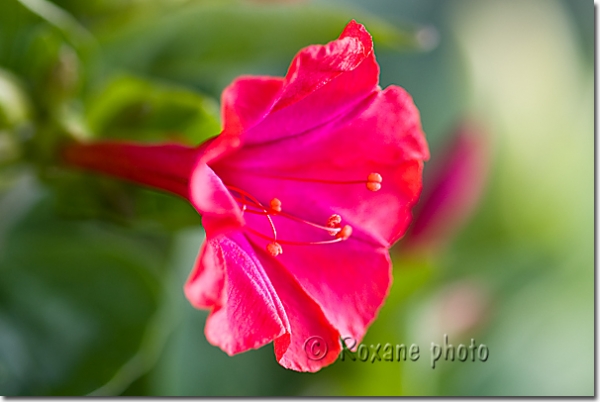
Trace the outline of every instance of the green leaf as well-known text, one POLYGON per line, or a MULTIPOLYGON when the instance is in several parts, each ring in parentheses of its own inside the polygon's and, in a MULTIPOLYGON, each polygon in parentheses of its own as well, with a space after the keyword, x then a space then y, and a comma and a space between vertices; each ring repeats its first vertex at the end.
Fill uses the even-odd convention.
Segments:
MULTIPOLYGON (((285 369, 277 363, 272 345, 233 356, 229 356, 217 347, 208 343, 204 334, 207 312, 193 308, 182 292, 173 292, 171 302, 180 320, 155 367, 145 378, 146 393, 150 395, 167 396, 223 396, 294 395, 314 377, 307 373, 300 373, 285 369)), ((176 278, 174 282, 180 284, 184 282, 189 273, 205 235, 201 229, 181 231, 174 239, 172 258, 169 265, 171 271, 176 278)))
MULTIPOLYGON (((56 110, 62 101, 76 94, 80 83, 80 55, 76 38, 82 37, 77 33, 67 34, 57 25, 16 0, 7 0, 0 5, 0 57, 0 65, 18 75, 30 92, 35 103, 45 109, 56 110)), ((38 3, 38 1, 25 0, 29 3, 38 3)))
POLYGON ((90 130, 98 137, 105 138, 127 139, 139 141, 164 141, 168 140, 195 145, 219 133, 218 107, 214 101, 197 93, 177 86, 154 82, 130 76, 122 76, 112 80, 101 93, 88 101, 87 118, 90 130))
POLYGON ((124 28, 97 34, 102 45, 104 60, 97 60, 99 71, 110 69, 123 69, 156 76, 195 86, 216 95, 235 77, 242 74, 264 74, 283 75, 295 53, 303 47, 315 43, 325 43, 337 38, 349 20, 355 18, 364 23, 373 34, 377 45, 398 48, 415 48, 418 29, 402 30, 360 11, 300 5, 260 5, 243 2, 192 2, 187 5, 176 7, 156 18, 145 19, 129 25, 124 28))
POLYGON ((7 128, 11 128, 29 119, 31 114, 31 104, 29 99, 22 84, 16 76, 8 71, 0 68, 0 129, 7 128))
POLYGON ((201 227, 201 220, 199 214, 188 202, 178 197, 137 186, 119 180, 85 172, 75 171, 61 171, 56 173, 48 180, 56 195, 55 203, 56 213, 63 218, 78 219, 99 219, 109 221, 123 226, 172 231, 191 226, 201 227))
POLYGON ((16 0, 32 13, 38 16, 51 25, 56 28, 75 45, 84 44, 95 41, 93 37, 79 22, 79 21, 66 11, 50 1, 46 0, 16 0))
MULTIPOLYGON (((130 76, 122 76, 112 80, 99 94, 89 97, 86 103, 85 134, 107 139, 131 140, 139 142, 165 142, 169 141, 196 145, 219 133, 216 103, 208 98, 186 89, 130 76)), ((149 225, 162 229, 173 230, 189 226, 200 226, 200 219, 196 211, 185 201, 172 196, 151 191, 111 178, 107 178, 91 173, 53 168, 42 170, 42 176, 57 192, 57 206, 60 216, 76 218, 98 218, 129 225, 149 225)))
POLYGON ((51 211, 51 204, 47 198, 36 206, 32 212, 9 232, 4 242, 0 246, 0 393, 6 395, 79 395, 88 393, 104 385, 138 350, 148 323, 156 312, 161 290, 160 271, 167 250, 168 238, 156 235, 144 235, 91 221, 85 222, 70 222, 57 219, 51 211))
POLYGON ((23 132, 30 126, 31 110, 31 103, 21 83, 16 76, 5 70, 0 67, 0 169, 18 161, 22 154, 20 140, 23 136, 23 132))

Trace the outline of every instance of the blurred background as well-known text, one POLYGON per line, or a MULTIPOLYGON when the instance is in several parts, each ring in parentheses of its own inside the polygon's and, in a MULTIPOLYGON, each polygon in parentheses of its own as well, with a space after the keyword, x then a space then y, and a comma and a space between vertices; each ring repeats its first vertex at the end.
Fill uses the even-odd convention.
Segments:
POLYGON ((592 0, 388 0, 358 1, 58 0, 1 0, 0 5, 0 395, 594 395, 594 6, 592 0), (207 313, 191 308, 181 291, 204 236, 199 217, 184 201, 102 177, 61 169, 56 160, 56 149, 68 138, 125 138, 151 142, 173 140, 194 144, 220 132, 219 93, 235 77, 242 74, 284 75, 293 56, 302 46, 334 40, 352 17, 365 25, 374 37, 382 88, 394 83, 408 89, 419 109, 433 156, 425 169, 424 189, 409 233, 393 248, 394 282, 389 298, 364 340, 364 344, 417 344, 420 349, 420 360, 395 362, 339 361, 315 374, 290 372, 277 365, 271 345, 233 357, 208 344, 202 331, 207 313), (431 368, 431 343, 443 345, 445 334, 453 345, 485 344, 490 352, 487 361, 441 361, 431 368))

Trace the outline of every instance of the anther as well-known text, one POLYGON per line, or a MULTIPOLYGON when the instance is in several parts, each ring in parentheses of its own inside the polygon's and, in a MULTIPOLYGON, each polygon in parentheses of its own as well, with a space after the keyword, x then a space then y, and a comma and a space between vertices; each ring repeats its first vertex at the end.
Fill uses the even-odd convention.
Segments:
POLYGON ((270 207, 271 211, 276 212, 281 212, 281 206, 282 204, 280 200, 276 198, 272 198, 270 202, 270 207))
POLYGON ((328 218, 326 225, 329 228, 339 228, 342 219, 340 215, 334 214, 328 218))
POLYGON ((352 227, 348 225, 346 225, 337 233, 336 238, 343 240, 346 240, 351 236, 352 232, 352 227))
POLYGON ((342 219, 340 215, 334 214, 327 219, 326 226, 328 228, 335 229, 328 232, 331 236, 335 236, 339 233, 341 221, 342 219))
POLYGON ((281 246, 279 243, 275 242, 272 242, 268 244, 266 248, 269 253, 274 257, 278 256, 278 255, 282 254, 283 251, 281 246))
POLYGON ((367 189, 371 191, 377 191, 381 189, 382 177, 380 174, 376 173, 370 173, 368 176, 366 184, 367 189))

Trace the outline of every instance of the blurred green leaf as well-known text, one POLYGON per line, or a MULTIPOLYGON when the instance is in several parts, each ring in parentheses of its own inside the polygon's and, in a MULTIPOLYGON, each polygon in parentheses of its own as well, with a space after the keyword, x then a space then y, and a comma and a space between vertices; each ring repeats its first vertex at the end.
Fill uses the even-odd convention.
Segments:
POLYGON ((48 179, 56 194, 55 205, 55 212, 63 218, 80 219, 101 219, 125 226, 144 227, 152 229, 172 231, 191 226, 201 227, 201 221, 200 216, 188 202, 175 196, 154 191, 111 178, 78 171, 62 171, 53 171, 53 176, 48 179))
POLYGON ((122 365, 136 353, 148 322, 156 311, 160 292, 159 274, 168 243, 164 236, 141 235, 92 222, 67 222, 56 219, 50 208, 50 203, 46 199, 11 231, 4 244, 0 244, 0 270, 2 278, 0 287, 0 393, 7 395, 79 395, 88 393, 106 383, 122 365))
POLYGON ((580 256, 567 262, 552 261, 529 278, 523 283, 509 283, 502 294, 497 295, 490 327, 480 336, 490 348, 490 358, 483 367, 468 365, 456 368, 447 367, 442 378, 441 391, 444 395, 472 395, 485 396, 512 395, 535 396, 544 395, 561 396, 594 396, 594 310, 593 271, 584 269, 593 265, 592 241, 588 241, 588 247, 582 247, 580 256))
POLYGON ((0 5, 0 64, 2 68, 2 84, 0 90, 0 116, 0 126, 8 124, 17 124, 8 136, 0 134, 3 150, 8 149, 11 155, 8 159, 12 162, 16 161, 15 154, 42 168, 52 163, 56 158, 56 145, 67 137, 81 130, 78 126, 81 114, 76 111, 77 98, 82 80, 82 72, 80 56, 60 30, 16 0, 8 0, 0 5), (6 145, 6 138, 12 140, 6 145), (1 120, 10 120, 3 124, 1 120))
MULTIPOLYGON (((208 343, 204 334, 204 327, 208 312, 194 309, 181 291, 172 293, 174 309, 181 319, 172 336, 168 342, 155 369, 148 374, 143 381, 149 394, 164 396, 190 396, 199 395, 212 396, 295 395, 315 377, 309 373, 300 373, 285 369, 277 363, 272 345, 266 346, 258 350, 252 350, 233 356, 229 356, 217 347, 208 343)), ((178 286, 183 283, 189 274, 205 236, 204 231, 197 229, 190 229, 179 233, 175 238, 172 256, 169 266, 174 277, 173 282, 178 286)))
POLYGON ((80 33, 74 33, 70 36, 65 34, 61 29, 51 22, 25 6, 17 0, 5 0, 0 6, 0 57, 0 64, 19 76, 33 96, 33 100, 41 106, 52 108, 66 96, 72 96, 78 88, 80 77, 78 46, 73 38, 80 38, 80 33))
POLYGON ((17 61, 26 48, 28 44, 34 37, 36 33, 35 28, 40 25, 40 18, 29 11, 15 0, 5 0, 0 3, 0 25, 3 29, 0 29, 0 64, 13 68, 16 67, 17 61))
POLYGON ((112 80, 100 94, 90 99, 88 103, 87 118, 90 130, 96 137, 134 140, 139 141, 164 141, 168 140, 195 145, 219 133, 220 129, 217 103, 208 98, 186 89, 172 85, 154 82, 130 76, 122 76, 112 80))
POLYGON ((66 11, 52 2, 47 0, 16 0, 28 10, 41 18, 56 28, 70 41, 75 45, 81 45, 94 40, 92 35, 79 23, 79 21, 66 11))
POLYGON ((81 62, 77 53, 71 46, 67 44, 55 30, 48 26, 39 26, 36 37, 28 43, 28 47, 23 55, 18 71, 24 78, 29 85, 29 89, 38 109, 38 116, 43 119, 50 119, 63 108, 64 103, 78 95, 82 79, 81 62))
POLYGON ((18 161, 22 154, 21 143, 23 137, 23 133, 30 124, 29 120, 31 117, 31 103, 21 83, 16 76, 5 70, 0 67, 0 168, 4 167, 10 164, 18 161))
POLYGON ((419 30, 402 30, 374 17, 359 18, 365 12, 301 5, 261 5, 244 2, 193 2, 165 12, 157 18, 142 20, 122 28, 96 33, 103 48, 102 59, 97 59, 100 70, 95 73, 115 69, 124 69, 156 76, 195 86, 216 95, 236 76, 244 74, 266 74, 283 75, 295 53, 303 47, 315 43, 326 43, 338 37, 348 21, 357 17, 373 34, 376 44, 396 48, 414 47, 419 42, 414 39, 419 30))
POLYGON ((13 127, 25 121, 31 117, 31 103, 23 87, 23 85, 15 75, 5 70, 0 68, 0 129, 13 127))
POLYGON ((77 0, 50 0, 56 5, 76 18, 78 22, 93 32, 105 29, 110 29, 127 24, 140 19, 149 18, 158 15, 169 7, 178 6, 185 2, 194 1, 204 1, 202 0, 147 0, 143 1, 135 0, 88 0, 84 2, 77 0))
MULTIPOLYGON (((140 142, 161 142, 170 141, 195 145, 219 133, 218 110, 215 102, 194 92, 175 86, 128 76, 116 78, 99 94, 89 97, 86 104, 87 114, 85 128, 87 134, 100 138, 128 139, 140 142)), ((57 191, 57 205, 60 215, 66 217, 106 219, 123 224, 157 225, 163 229, 172 230, 189 226, 200 226, 200 219, 197 213, 186 201, 167 195, 143 189, 114 179, 83 172, 53 169, 45 169, 44 177, 57 191)))

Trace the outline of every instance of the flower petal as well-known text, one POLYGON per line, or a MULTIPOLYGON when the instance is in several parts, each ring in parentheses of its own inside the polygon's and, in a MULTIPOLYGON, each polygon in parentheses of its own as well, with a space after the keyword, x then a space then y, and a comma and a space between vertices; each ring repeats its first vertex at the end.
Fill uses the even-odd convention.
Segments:
MULTIPOLYGON (((351 337, 358 342, 362 339, 368 326, 375 318, 387 295, 391 282, 391 264, 386 247, 373 245, 351 236, 347 241, 322 245, 304 245, 286 244, 285 240, 298 241, 332 239, 328 234, 323 235, 322 231, 297 222, 292 222, 274 215, 273 220, 280 238, 283 254, 273 257, 264 252, 269 241, 247 232, 247 236, 255 247, 255 252, 271 281, 285 309, 292 331, 292 344, 289 354, 294 356, 294 362, 302 357, 306 358, 306 353, 301 348, 308 337, 319 336, 323 339, 330 339, 331 335, 329 328, 333 326, 342 337, 351 337)), ((265 216, 246 216, 249 227, 260 228, 265 216)), ((330 350, 334 345, 327 341, 330 350)), ((268 234, 266 227, 261 230, 268 234)))
MULTIPOLYGON (((219 262, 225 272, 225 276, 222 299, 223 305, 215 305, 207 321, 205 329, 206 336, 210 343, 218 346, 227 353, 231 355, 262 346, 277 338, 283 337, 283 343, 290 332, 290 327, 283 307, 260 263, 256 258, 251 247, 239 232, 228 236, 221 236, 210 240, 213 247, 218 248, 222 257, 219 262)), ((207 265, 203 269, 210 271, 220 267, 211 267, 207 265)), ((202 263, 212 263, 212 260, 202 259, 202 263)), ((189 289, 194 286, 190 284, 189 289)))
POLYGON ((324 45, 315 45, 309 46, 300 51, 293 60, 285 78, 260 76, 254 77, 248 76, 239 78, 226 88, 222 96, 222 116, 224 123, 224 128, 221 134, 205 147, 202 161, 209 164, 213 163, 238 149, 243 144, 253 144, 271 141, 295 135, 325 123, 335 117, 353 108, 372 93, 378 89, 379 67, 375 60, 371 36, 362 25, 351 20, 338 39, 324 45))
POLYGON ((334 362, 341 351, 340 338, 340 333, 330 322, 319 305, 304 289, 280 261, 270 256, 260 246, 255 246, 255 251, 272 283, 283 305, 290 324, 290 339, 281 338, 275 339, 274 346, 276 357, 280 364, 289 369, 314 372, 334 362))
POLYGON ((250 128, 260 121, 269 113, 277 99, 284 82, 282 78, 278 77, 260 76, 247 76, 238 78, 224 90, 221 100, 222 108, 222 118, 225 126, 223 132, 224 134, 232 133, 236 135, 250 128))
POLYGON ((221 101, 222 107, 221 111, 224 128, 220 135, 206 143, 200 145, 199 149, 202 153, 200 161, 207 164, 222 158, 234 151, 241 146, 241 134, 251 128, 263 119, 268 114, 277 98, 283 84, 283 78, 277 77, 255 76, 247 76, 238 78, 224 90, 221 101))
POLYGON ((220 347, 230 355, 261 346, 273 340, 277 360, 285 367, 300 371, 315 371, 335 361, 341 349, 340 334, 330 323, 319 306, 303 289, 289 272, 261 248, 249 243, 243 235, 237 233, 210 239, 203 245, 197 265, 185 286, 186 295, 194 306, 202 308, 210 307, 214 308, 206 323, 206 335, 209 342, 220 347))
MULTIPOLYGON (((383 247, 375 249, 369 244, 350 238, 347 241, 328 245, 309 245, 305 246, 283 245, 283 253, 275 258, 281 267, 280 272, 285 266, 285 272, 291 273, 295 279, 287 281, 300 283, 307 294, 319 305, 328 321, 338 330, 342 338, 351 337, 357 342, 361 341, 370 323, 374 320, 388 293, 391 285, 391 272, 392 266, 387 250, 383 247)), ((280 294, 283 285, 274 282, 274 285, 280 294)), ((273 279, 271 271, 266 269, 269 276, 273 279)), ((286 309, 289 317, 289 309, 286 305, 286 309)), ((293 332, 294 327, 290 317, 293 332)), ((269 265, 263 262, 264 267, 269 265)))
MULTIPOLYGON (((392 86, 373 95, 352 113, 299 136, 255 147, 245 147, 212 167, 224 181, 247 190, 252 189, 252 194, 263 203, 277 197, 282 203, 283 211, 302 219, 323 225, 332 214, 340 214, 345 224, 350 224, 355 230, 353 237, 358 237, 379 246, 389 246, 404 233, 410 221, 410 209, 418 198, 421 188, 422 161, 428 158, 428 149, 420 125, 418 112, 409 95, 401 88, 392 86), (367 190, 366 178, 373 172, 379 173, 383 178, 381 190, 375 192, 367 190), (347 181, 354 184, 340 184, 347 181)), ((265 219, 251 225, 268 233, 265 219)), ((277 223, 279 233, 286 236, 285 223, 277 223)))
POLYGON ((239 207, 221 180, 209 166, 199 160, 192 174, 189 185, 189 197, 190 201, 194 207, 203 217, 204 226, 207 231, 212 236, 238 229, 243 226, 244 222, 241 211, 239 207))
MULTIPOLYGON (((361 90, 371 91, 376 88, 378 76, 378 68, 374 58, 372 39, 363 26, 351 20, 338 39, 323 45, 312 45, 301 50, 294 58, 286 75, 282 94, 272 110, 275 112, 300 101, 319 90, 339 77, 348 81, 352 78, 360 80, 347 87, 337 84, 339 91, 333 91, 333 88, 328 88, 328 94, 343 102, 346 95, 354 95, 361 90), (364 62, 365 71, 355 71, 364 62)), ((323 97, 324 93, 320 93, 318 97, 323 97)))
MULTIPOLYGON (((306 47, 298 53, 292 62, 277 98, 270 111, 260 123, 251 128, 244 124, 245 131, 242 135, 242 143, 253 144, 277 140, 298 134, 322 124, 354 107, 378 88, 379 68, 374 58, 372 39, 363 26, 351 20, 339 38, 325 45, 314 45, 306 47)), ((234 120, 231 126, 235 126, 235 120, 230 113, 224 117, 234 120)), ((260 110, 260 114, 265 112, 262 106, 255 109, 260 110)), ((246 88, 246 93, 255 93, 262 84, 254 92, 246 88)), ((259 97, 259 106, 266 103, 259 97)), ((275 92, 271 91, 266 96, 270 96, 275 92)), ((258 121, 255 116, 252 121, 258 121)))
MULTIPOLYGON (((225 181, 248 191, 267 206, 270 199, 277 198, 281 201, 282 213, 271 217, 283 248, 283 254, 276 257, 310 296, 319 304, 328 320, 344 337, 350 336, 359 342, 384 301, 390 285, 391 265, 387 251, 390 244, 403 234, 410 221, 410 209, 416 201, 421 189, 422 161, 428 157, 428 150, 420 125, 418 113, 409 95, 399 87, 391 87, 375 94, 350 114, 303 135, 255 147, 247 147, 224 159, 214 169, 225 181), (325 245, 307 244, 332 239, 326 231, 315 227, 306 222, 324 225, 331 214, 341 214, 344 224, 350 224, 354 229, 352 236, 344 242, 325 245), (383 176, 382 188, 375 192, 368 190, 365 183, 370 172, 378 172, 383 176), (289 241, 307 245, 285 245, 289 241), (340 181, 356 182, 340 185, 340 181)), ((275 237, 269 222, 264 216, 245 214, 246 225, 266 237, 275 237)), ((253 242, 264 247, 268 241, 249 232, 253 242)))
POLYGON ((207 240, 202 244, 197 261, 184 286, 184 293, 192 305, 197 308, 207 309, 217 305, 223 305, 223 290, 224 284, 225 262, 221 248, 218 242, 214 240, 207 240))

